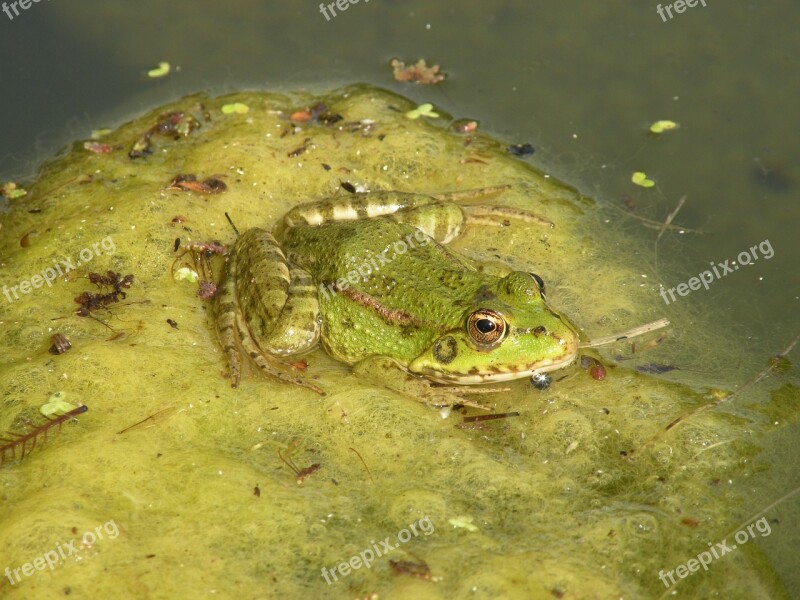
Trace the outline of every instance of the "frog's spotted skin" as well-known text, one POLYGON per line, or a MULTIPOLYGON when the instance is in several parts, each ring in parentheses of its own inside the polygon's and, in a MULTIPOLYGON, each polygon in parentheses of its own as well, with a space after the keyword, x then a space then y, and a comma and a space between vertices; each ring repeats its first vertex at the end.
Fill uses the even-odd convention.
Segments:
POLYGON ((439 391, 423 381, 465 385, 505 381, 563 368, 575 360, 578 341, 574 327, 546 304, 541 278, 519 271, 500 278, 479 272, 472 263, 442 245, 458 237, 468 225, 520 219, 553 226, 543 217, 504 207, 475 206, 461 207, 450 200, 497 192, 493 189, 430 196, 392 192, 362 194, 301 205, 287 213, 272 235, 261 229, 248 230, 239 238, 229 257, 226 277, 219 294, 218 325, 234 385, 240 380, 240 363, 237 341, 262 370, 279 379, 317 389, 279 359, 310 351, 319 340, 330 355, 392 388, 409 391, 430 404, 464 403, 457 394, 439 391), (389 382, 391 370, 403 383, 389 382))

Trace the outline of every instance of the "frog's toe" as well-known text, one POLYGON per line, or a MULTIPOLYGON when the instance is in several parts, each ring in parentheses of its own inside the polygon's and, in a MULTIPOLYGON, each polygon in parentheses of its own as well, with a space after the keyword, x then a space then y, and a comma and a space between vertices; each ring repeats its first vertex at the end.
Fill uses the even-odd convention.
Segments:
POLYGON ((496 390, 472 390, 453 387, 433 387, 432 385, 427 394, 422 395, 422 401, 426 404, 435 408, 441 408, 449 406, 467 406, 481 410, 491 411, 495 408, 464 397, 470 393, 484 393, 496 390))
POLYGON ((271 377, 280 381, 297 385, 311 390, 322 396, 326 395, 325 391, 295 373, 298 369, 281 361, 272 357, 268 360, 266 356, 257 352, 251 352, 250 356, 254 364, 266 374, 271 377))
POLYGON ((553 229, 556 225, 546 217, 538 214, 523 210, 510 207, 500 206, 472 205, 463 207, 467 217, 467 221, 468 225, 482 225, 504 226, 508 225, 511 220, 515 220, 543 225, 553 229))

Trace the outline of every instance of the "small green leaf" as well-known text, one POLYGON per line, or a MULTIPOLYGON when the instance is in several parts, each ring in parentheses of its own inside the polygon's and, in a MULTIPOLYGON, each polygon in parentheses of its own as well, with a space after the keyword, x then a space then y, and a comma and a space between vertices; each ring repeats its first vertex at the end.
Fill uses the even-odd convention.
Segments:
POLYGON ((14 199, 22 197, 28 194, 24 188, 18 187, 16 183, 12 182, 9 182, 4 184, 0 184, 0 196, 4 196, 9 199, 14 199))
POLYGON ((433 111, 433 105, 429 103, 425 103, 416 107, 418 108, 412 110, 405 113, 406 118, 414 120, 422 116, 433 118, 437 118, 441 115, 433 111))
POLYGON ((152 69, 147 72, 148 77, 153 78, 159 78, 168 75, 171 69, 171 66, 169 62, 161 61, 156 68, 152 69))
POLYGON ((186 280, 192 283, 196 283, 198 281, 199 277, 198 273, 190 268, 186 267, 180 267, 175 273, 174 278, 177 280, 186 280))
POLYGON ((670 120, 660 120, 655 122, 651 125, 649 129, 653 133, 659 134, 665 131, 675 129, 679 127, 678 123, 670 120))
POLYGON ((246 114, 249 110, 249 106, 245 104, 241 103, 233 103, 221 106, 221 111, 225 114, 231 114, 235 113, 242 114, 246 114))
POLYGON ((474 525, 472 523, 474 517, 468 516, 457 516, 452 518, 447 521, 455 528, 462 528, 466 529, 471 532, 477 531, 479 529, 474 525))
POLYGON ((65 401, 64 399, 66 395, 64 392, 56 392, 50 396, 47 403, 40 407, 40 413, 45 416, 49 416, 55 414, 63 414, 77 407, 65 401))
POLYGON ((92 130, 90 136, 91 139, 96 140, 109 134, 112 130, 108 128, 99 128, 101 129, 92 130))
POLYGON ((633 173, 631 180, 633 183, 642 187, 649 188, 653 187, 656 183, 654 181, 648 178, 644 172, 637 172, 639 171, 633 173))

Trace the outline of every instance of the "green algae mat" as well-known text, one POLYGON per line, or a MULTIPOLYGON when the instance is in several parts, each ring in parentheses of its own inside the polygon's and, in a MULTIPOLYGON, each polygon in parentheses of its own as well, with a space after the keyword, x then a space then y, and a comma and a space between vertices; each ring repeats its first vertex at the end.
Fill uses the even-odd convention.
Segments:
POLYGON ((473 228, 451 248, 489 268, 504 266, 538 273, 547 283, 548 301, 580 328, 583 341, 611 336, 666 316, 656 281, 643 275, 642 254, 652 249, 588 198, 537 171, 502 143, 436 110, 420 109, 403 97, 360 85, 323 94, 238 93, 223 97, 191 96, 142 116, 49 162, 30 186, 5 186, 0 212, 0 435, 4 451, 0 479, 0 596, 7 598, 550 598, 784 597, 756 543, 778 524, 743 510, 742 491, 729 483, 747 476, 775 414, 730 403, 690 414, 730 393, 742 362, 737 345, 679 304, 670 308, 668 328, 586 352, 584 362, 553 373, 553 384, 543 391, 524 378, 477 399, 503 418, 484 419, 479 408, 435 409, 363 380, 318 348, 297 361, 306 378, 327 394, 273 381, 250 365, 234 389, 214 324, 214 285, 224 268, 223 247, 233 246, 236 228, 269 227, 297 203, 367 191, 390 190, 430 194, 508 185, 492 202, 545 215, 556 227, 514 222, 501 229, 473 228), (706 353, 710 372, 670 371, 666 366, 706 353))

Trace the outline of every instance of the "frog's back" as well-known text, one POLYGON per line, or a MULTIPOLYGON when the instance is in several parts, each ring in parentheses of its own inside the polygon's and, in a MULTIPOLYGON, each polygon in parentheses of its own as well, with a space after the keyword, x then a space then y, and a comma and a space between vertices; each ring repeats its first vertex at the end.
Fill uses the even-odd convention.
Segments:
POLYGON ((289 260, 311 273, 319 289, 321 311, 323 315, 323 340, 330 353, 341 360, 352 363, 370 354, 384 354, 411 361, 443 332, 459 326, 465 311, 471 307, 478 291, 492 278, 477 272, 469 262, 433 240, 414 227, 388 216, 369 220, 334 222, 321 227, 302 227, 286 232, 283 245, 289 260))

